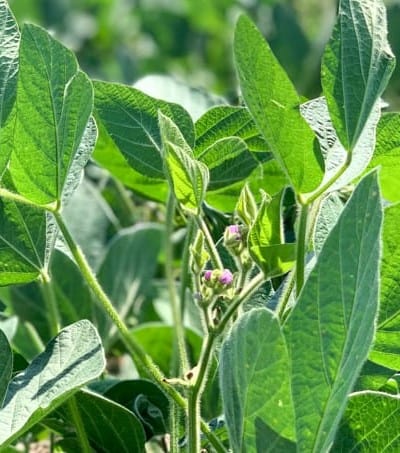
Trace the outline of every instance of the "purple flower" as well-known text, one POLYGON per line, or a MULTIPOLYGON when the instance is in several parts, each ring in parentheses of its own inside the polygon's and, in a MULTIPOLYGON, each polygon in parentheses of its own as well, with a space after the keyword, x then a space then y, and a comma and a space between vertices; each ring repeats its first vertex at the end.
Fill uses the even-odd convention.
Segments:
POLYGON ((228 269, 224 269, 221 274, 219 278, 219 282, 223 285, 230 285, 233 281, 233 276, 230 270, 228 269))
POLYGON ((212 274, 212 270, 206 270, 204 274, 204 278, 206 281, 210 281, 212 274))
POLYGON ((229 226, 228 227, 229 233, 234 234, 240 234, 240 229, 239 225, 231 225, 229 226))

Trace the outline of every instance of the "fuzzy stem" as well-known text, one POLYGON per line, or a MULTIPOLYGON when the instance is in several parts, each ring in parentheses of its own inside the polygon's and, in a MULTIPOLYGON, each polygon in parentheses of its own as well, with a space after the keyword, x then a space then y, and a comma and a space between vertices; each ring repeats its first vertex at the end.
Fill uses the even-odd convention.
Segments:
POLYGON ((67 404, 73 423, 75 427, 77 436, 81 449, 81 453, 93 453, 89 442, 78 406, 76 400, 75 396, 72 396, 68 399, 67 404))
POLYGON ((307 229, 309 206, 304 204, 301 208, 300 212, 298 228, 296 246, 296 295, 298 296, 304 284, 305 268, 305 263, 306 251, 308 239, 307 229))
POLYGON ((55 296, 54 291, 50 277, 47 272, 42 271, 40 281, 40 288, 46 307, 46 315, 52 337, 54 337, 59 333, 60 329, 60 315, 58 310, 57 303, 55 296))
POLYGON ((209 230, 203 218, 199 214, 196 218, 199 227, 204 235, 207 247, 209 253, 214 267, 223 270, 224 268, 223 264, 220 257, 209 230))

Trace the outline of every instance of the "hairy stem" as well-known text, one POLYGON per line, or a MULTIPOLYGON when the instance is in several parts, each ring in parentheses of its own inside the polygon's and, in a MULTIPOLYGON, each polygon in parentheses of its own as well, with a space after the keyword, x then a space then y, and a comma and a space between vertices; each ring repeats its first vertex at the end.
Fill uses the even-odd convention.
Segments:
POLYGON ((67 404, 72 420, 76 430, 77 438, 81 448, 81 453, 91 453, 92 451, 85 429, 81 415, 79 411, 78 405, 77 405, 75 396, 73 396, 68 399, 67 404))
POLYGON ((298 296, 304 284, 305 272, 305 262, 306 252, 308 240, 308 234, 307 229, 309 206, 307 205, 302 205, 300 211, 296 242, 296 270, 295 268, 296 276, 296 295, 298 296))
POLYGON ((199 227, 203 233, 205 238, 207 248, 211 258, 214 267, 222 270, 224 267, 212 237, 206 223, 203 218, 199 214, 196 218, 199 227))
POLYGON ((55 337, 59 333, 60 329, 60 317, 54 291, 50 277, 47 272, 42 272, 41 275, 40 289, 46 306, 46 315, 52 337, 55 337))
POLYGON ((175 340, 178 352, 179 364, 177 372, 182 374, 189 368, 185 340, 185 335, 181 311, 180 305, 177 294, 176 283, 174 276, 173 263, 174 260, 173 245, 171 238, 173 233, 174 226, 173 224, 175 212, 175 200, 173 194, 171 193, 168 198, 166 216, 165 252, 166 256, 165 263, 165 271, 172 313, 175 336, 175 340))

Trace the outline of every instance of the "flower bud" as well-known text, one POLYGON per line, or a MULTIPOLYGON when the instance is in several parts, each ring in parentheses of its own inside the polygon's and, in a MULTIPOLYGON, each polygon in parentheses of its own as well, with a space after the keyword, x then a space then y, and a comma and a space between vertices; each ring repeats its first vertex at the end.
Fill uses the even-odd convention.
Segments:
POLYGON ((232 284, 233 280, 233 276, 230 270, 228 269, 224 269, 219 277, 219 283, 225 286, 228 286, 232 284))

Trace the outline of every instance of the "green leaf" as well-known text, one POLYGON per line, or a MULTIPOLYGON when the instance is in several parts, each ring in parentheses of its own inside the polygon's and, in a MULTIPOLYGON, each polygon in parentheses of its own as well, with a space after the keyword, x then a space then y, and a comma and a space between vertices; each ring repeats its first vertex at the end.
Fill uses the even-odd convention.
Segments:
MULTIPOLYGON (((140 453, 144 452, 145 434, 141 423, 134 413, 121 405, 96 393, 86 390, 80 390, 74 397, 80 414, 85 432, 92 448, 96 451, 102 451, 127 453, 136 452, 140 453)), ((64 422, 71 422, 71 418, 69 418, 68 406, 63 406, 56 412, 64 422)))
POLYGON ((331 38, 325 50, 322 65, 322 85, 334 127, 342 144, 347 151, 353 150, 366 124, 375 105, 384 91, 395 65, 395 60, 387 40, 386 10, 382 0, 340 0, 339 15, 331 38))
POLYGON ((192 150, 174 122, 160 112, 159 117, 160 128, 163 144, 163 150, 169 179, 176 198, 182 209, 194 215, 198 215, 206 193, 209 177, 209 173, 206 165, 198 161, 194 158, 192 150))
POLYGON ((331 451, 352 452, 396 452, 400 450, 400 442, 398 425, 398 421, 400 414, 400 400, 397 395, 391 395, 379 392, 370 392, 364 392, 356 393, 351 396, 345 413, 344 418, 331 451))
POLYGON ((10 143, 12 126, 12 118, 10 118, 10 113, 15 102, 18 67, 18 54, 20 35, 18 27, 14 17, 8 5, 7 1, 1 0, 0 3, 0 129, 0 146, 1 150, 0 157, 0 178, 6 167, 12 148, 10 143))
MULTIPOLYGON (((126 318, 133 311, 133 315, 138 315, 146 292, 150 287, 157 265, 157 258, 161 248, 163 233, 161 225, 143 223, 136 226, 122 230, 117 234, 111 242, 104 259, 99 269, 98 278, 101 285, 110 298, 122 319, 126 318)), ((108 343, 116 332, 115 328, 107 315, 96 309, 99 331, 104 341, 108 343)))
POLYGON ((171 103, 179 104, 189 113, 194 122, 211 107, 215 105, 225 104, 226 102, 223 98, 212 94, 206 91, 187 85, 180 81, 168 75, 157 75, 151 74, 140 79, 134 84, 135 88, 140 90, 144 93, 155 98, 171 103))
POLYGON ((379 179, 382 192, 385 199, 392 202, 400 201, 400 114, 396 113, 388 113, 382 115, 377 127, 376 146, 374 154, 368 168, 371 169, 381 165, 379 179))
POLYGON ((7 338, 4 332, 0 329, 0 408, 2 407, 3 403, 12 374, 13 366, 13 357, 11 348, 7 338))
POLYGON ((257 126, 264 136, 275 158, 280 165, 296 192, 309 192, 316 188, 321 181, 322 175, 319 146, 312 131, 302 117, 299 110, 300 100, 291 82, 275 57, 261 34, 250 20, 246 16, 241 16, 236 27, 234 42, 235 59, 243 97, 257 126))
POLYGON ((279 436, 291 440, 295 440, 294 423, 294 416, 290 388, 290 370, 288 353, 283 335, 277 320, 272 313, 265 309, 254 309, 242 316, 225 339, 221 350, 220 361, 220 383, 222 394, 225 418, 227 423, 232 451, 257 452, 257 436, 259 429, 266 424, 266 429, 261 429, 268 437, 263 438, 264 452, 275 452, 296 451, 292 448, 288 450, 276 449, 279 436))
POLYGON ((218 106, 209 110, 195 122, 196 140, 194 151, 196 158, 217 141, 229 137, 237 137, 242 139, 245 143, 250 152, 268 151, 268 145, 257 128, 247 108, 230 106, 218 106))
POLYGON ((186 140, 191 147, 194 143, 194 126, 188 113, 180 106, 155 99, 131 87, 104 82, 94 82, 95 94, 95 105, 97 117, 103 125, 131 167, 142 175, 163 180, 165 178, 161 153, 161 139, 158 121, 158 110, 166 115, 179 125, 186 140))
POLYGON ((329 187, 328 192, 337 191, 350 183, 357 178, 361 176, 370 163, 375 150, 376 132, 381 110, 381 103, 377 102, 374 106, 368 119, 365 124, 357 142, 353 148, 350 165, 347 163, 348 154, 341 143, 330 118, 327 103, 325 97, 320 97, 301 105, 300 109, 303 116, 307 121, 317 136, 320 144, 321 151, 325 161, 325 172, 323 180, 323 184, 328 183, 346 164, 348 166, 340 177, 329 187))
POLYGON ((145 380, 126 380, 124 381, 119 381, 105 392, 104 396, 124 406, 128 409, 134 412, 141 421, 145 429, 148 438, 168 432, 169 402, 164 393, 152 382, 145 380))
POLYGON ((97 142, 93 157, 100 165, 106 169, 123 184, 137 193, 150 199, 157 201, 166 202, 168 191, 168 185, 165 179, 152 178, 144 175, 133 169, 112 139, 103 124, 99 122, 99 139, 97 142))
POLYGON ((47 220, 45 212, 30 206, 24 205, 0 198, 0 285, 5 285, 29 282, 35 280, 45 267, 46 257, 46 240, 47 220))
POLYGON ((260 163, 247 148, 244 141, 237 137, 226 137, 215 142, 203 151, 197 158, 208 167, 210 174, 210 180, 208 186, 208 190, 213 190, 230 185, 247 178, 260 163))
POLYGON ((339 218, 344 206, 344 205, 337 193, 333 193, 323 199, 320 205, 313 235, 314 250, 318 255, 321 250, 326 239, 339 218))
POLYGON ((256 218, 249 231, 248 240, 249 251, 253 258, 268 278, 279 276, 287 272, 293 267, 295 260, 295 243, 284 243, 284 234, 282 224, 281 210, 283 197, 285 191, 283 190, 270 201, 264 193, 263 199, 256 218))
POLYGON ((326 240, 289 319, 286 326, 287 342, 290 349, 292 368, 292 394, 295 411, 298 452, 316 452, 328 451, 345 408, 348 395, 352 389, 367 356, 374 336, 379 294, 380 237, 382 218, 382 208, 376 172, 372 172, 362 179, 344 209, 339 219, 326 240))
POLYGON ((22 30, 20 50, 19 72, 13 142, 13 152, 11 156, 10 172, 17 191, 33 202, 40 204, 60 202, 64 186, 73 161, 78 151, 91 115, 93 102, 93 91, 91 83, 85 74, 79 70, 75 56, 40 27, 33 25, 25 25, 22 30))
POLYGON ((3 407, 0 411, 0 445, 6 446, 53 410, 75 392, 80 387, 101 374, 105 365, 105 360, 101 342, 96 330, 88 320, 82 320, 62 330, 47 346, 45 351, 34 359, 25 371, 17 376, 11 381, 7 391, 3 407))
POLYGON ((380 365, 396 370, 400 369, 400 311, 398 302, 400 295, 400 245, 399 238, 400 204, 386 208, 384 212, 383 241, 383 255, 381 265, 381 276, 380 309, 375 343, 373 349, 370 354, 370 360, 380 365))

